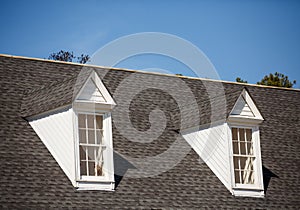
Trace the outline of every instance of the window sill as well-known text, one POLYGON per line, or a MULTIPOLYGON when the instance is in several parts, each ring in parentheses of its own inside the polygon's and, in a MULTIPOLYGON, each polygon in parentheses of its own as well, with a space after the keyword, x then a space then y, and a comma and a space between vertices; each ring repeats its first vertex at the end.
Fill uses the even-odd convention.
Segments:
POLYGON ((107 181, 109 180, 103 181, 85 181, 81 180, 76 182, 77 190, 97 190, 110 191, 114 191, 115 186, 115 182, 113 181, 107 181))
POLYGON ((232 193, 234 196, 247 197, 252 197, 263 198, 264 196, 264 191, 263 189, 253 188, 252 189, 248 188, 247 189, 245 188, 236 188, 236 187, 232 189, 232 193))
POLYGON ((256 185, 252 185, 243 184, 239 185, 231 188, 234 190, 258 190, 256 191, 264 190, 264 189, 256 185))

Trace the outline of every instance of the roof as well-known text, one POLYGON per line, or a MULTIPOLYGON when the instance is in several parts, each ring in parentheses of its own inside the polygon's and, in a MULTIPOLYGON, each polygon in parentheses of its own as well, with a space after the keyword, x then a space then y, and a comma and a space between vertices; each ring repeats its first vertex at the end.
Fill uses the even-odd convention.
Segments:
MULTIPOLYGON (((300 91, 277 88, 269 88, 258 86, 183 77, 170 76, 117 69, 48 61, 18 57, 0 56, 0 87, 1 99, 0 108, 0 162, 1 166, 0 193, 0 206, 10 208, 72 207, 77 208, 141 208, 145 209, 158 208, 242 208, 246 207, 265 208, 294 208, 299 205, 299 174, 300 114, 300 91), (192 149, 182 161, 170 170, 154 177, 142 178, 134 178, 126 177, 126 167, 123 176, 116 177, 117 183, 116 191, 112 192, 94 191, 76 191, 64 173, 25 119, 25 116, 41 113, 50 109, 68 104, 72 99, 74 92, 73 83, 77 84, 78 75, 83 67, 96 70, 113 98, 117 97, 121 83, 135 74, 140 80, 130 80, 131 84, 125 85, 127 91, 135 91, 138 83, 149 83, 148 77, 157 79, 157 84, 161 81, 173 81, 172 78, 182 81, 188 86, 195 98, 199 108, 200 124, 205 124, 215 120, 223 119, 231 110, 242 89, 246 87, 262 114, 265 120, 260 127, 262 158, 266 195, 264 199, 250 198, 242 198, 232 196, 208 167, 199 161, 199 157, 192 149), (207 86, 217 89, 223 86, 226 100, 226 112, 214 113, 213 118, 209 110, 214 106, 217 111, 223 96, 218 94, 210 97, 207 90, 207 86), (213 105, 208 105, 207 100, 213 105)), ((167 127, 164 132, 159 138, 148 144, 132 142, 125 138, 113 127, 114 150, 118 153, 133 157, 144 157, 158 155, 168 148, 180 134, 174 130, 179 124, 177 112, 181 110, 179 105, 168 92, 153 88, 143 90, 134 97, 130 105, 131 119, 133 126, 139 130, 147 130, 149 126, 149 115, 151 111, 158 108, 164 112, 167 120, 167 127)), ((178 93, 181 97, 187 90, 178 88, 178 93)), ((189 120, 186 126, 195 125, 189 120)))

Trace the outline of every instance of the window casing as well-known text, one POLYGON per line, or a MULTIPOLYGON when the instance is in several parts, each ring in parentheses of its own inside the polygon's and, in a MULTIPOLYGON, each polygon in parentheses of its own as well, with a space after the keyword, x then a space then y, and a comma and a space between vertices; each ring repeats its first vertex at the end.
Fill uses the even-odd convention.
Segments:
POLYGON ((104 167, 104 161, 103 157, 104 151, 106 147, 103 136, 103 115, 95 114, 85 114, 79 113, 78 116, 79 145, 80 175, 82 179, 86 178, 89 176, 93 176, 98 177, 104 176, 103 165, 104 167))
POLYGON ((236 186, 243 185, 251 185, 255 184, 255 173, 254 168, 255 158, 253 144, 252 133, 252 129, 250 128, 244 128, 232 127, 231 130, 232 136, 233 158, 234 176, 235 184, 236 186))
POLYGON ((260 151, 259 129, 258 126, 242 126, 238 124, 230 125, 230 134, 232 156, 231 160, 232 170, 232 185, 233 189, 256 190, 263 190, 262 177, 262 169, 260 151))
POLYGON ((75 114, 76 140, 75 148, 76 152, 76 177, 79 189, 101 189, 108 190, 114 188, 114 177, 113 160, 112 137, 111 116, 110 112, 93 111, 85 110, 76 110, 75 114))

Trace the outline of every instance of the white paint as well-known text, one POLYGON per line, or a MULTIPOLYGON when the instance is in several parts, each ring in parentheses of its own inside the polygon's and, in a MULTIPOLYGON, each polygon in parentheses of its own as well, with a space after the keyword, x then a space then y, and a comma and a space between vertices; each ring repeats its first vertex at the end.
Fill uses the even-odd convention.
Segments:
POLYGON ((95 104, 99 103, 105 105, 105 104, 114 106, 116 104, 101 80, 96 72, 92 71, 91 73, 75 98, 75 102, 91 102, 95 104))
MULTIPOLYGON (((103 152, 103 156, 104 162, 103 169, 105 176, 98 176, 100 177, 92 176, 87 176, 81 177, 80 174, 79 148, 78 125, 77 115, 78 111, 74 114, 75 124, 74 122, 75 140, 75 154, 76 160, 74 164, 76 164, 75 176, 77 181, 76 186, 79 190, 114 190, 114 174, 113 153, 112 130, 112 126, 111 113, 109 112, 104 114, 103 127, 103 144, 106 146, 103 152)), ((83 113, 87 114, 93 114, 95 110, 90 110, 90 112, 87 110, 83 113)), ((84 112, 80 112, 78 113, 82 113, 84 112)))
POLYGON ((84 100, 96 102, 106 102, 105 98, 103 96, 100 91, 97 87, 93 79, 91 78, 90 78, 85 85, 82 91, 78 97, 77 100, 84 100))
POLYGON ((252 189, 254 190, 246 189, 233 189, 232 194, 236 196, 247 197, 252 197, 263 198, 264 196, 264 190, 258 190, 252 189))
POLYGON ((231 179, 228 146, 227 123, 222 123, 224 124, 219 125, 209 128, 200 130, 185 134, 182 135, 185 139, 191 146, 201 158, 209 167, 220 180, 224 184, 228 190, 231 190, 231 179))
POLYGON ((52 115, 46 116, 42 118, 31 121, 29 123, 34 130, 40 138, 51 154, 57 162, 74 186, 76 186, 75 179, 75 167, 74 146, 73 125, 73 121, 72 119, 73 115, 73 111, 71 107, 69 110, 56 113, 52 115))
POLYGON ((238 115, 251 117, 255 117, 249 106, 246 102, 244 98, 243 97, 239 97, 238 101, 237 101, 235 106, 231 113, 231 115, 238 115))
POLYGON ((263 175, 262 168, 262 167, 260 144, 259 126, 247 125, 243 125, 242 123, 238 124, 233 124, 231 123, 228 127, 228 138, 230 142, 229 145, 230 162, 231 174, 231 189, 232 187, 231 193, 236 196, 257 197, 264 197, 263 175), (253 184, 235 184, 234 176, 233 155, 233 150, 231 140, 232 138, 231 127, 235 127, 252 129, 252 137, 254 152, 255 160, 253 165, 254 173, 254 177, 255 183, 253 184))
POLYGON ((114 181, 108 182, 90 182, 78 181, 77 184, 77 190, 99 190, 110 191, 114 191, 115 185, 114 181))
POLYGON ((94 70, 89 76, 81 89, 75 98, 75 101, 73 102, 74 116, 74 129, 75 151, 75 176, 77 181, 75 186, 80 190, 114 190, 114 174, 113 153, 112 126, 111 111, 116 104, 96 72, 94 70), (104 119, 103 124, 103 139, 105 147, 103 154, 104 163, 103 168, 105 176, 101 177, 90 176, 88 177, 80 177, 79 145, 78 128, 78 124, 77 113, 81 113, 92 114, 96 113, 99 114, 103 114, 104 119))
POLYGON ((264 120, 261 114, 255 104, 253 100, 245 88, 243 90, 234 106, 229 115, 228 121, 233 122, 242 122, 250 124, 256 124, 260 123, 264 120))

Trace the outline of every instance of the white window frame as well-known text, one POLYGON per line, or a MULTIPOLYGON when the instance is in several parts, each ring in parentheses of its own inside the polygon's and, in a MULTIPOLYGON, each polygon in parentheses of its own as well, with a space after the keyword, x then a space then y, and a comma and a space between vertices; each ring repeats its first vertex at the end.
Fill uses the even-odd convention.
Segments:
POLYGON ((80 109, 81 110, 74 110, 74 119, 75 152, 75 173, 77 185, 78 189, 99 190, 103 189, 104 190, 114 190, 114 172, 113 155, 112 132, 112 127, 111 112, 99 111, 84 110, 80 109), (104 176, 80 176, 80 167, 79 134, 78 114, 97 115, 103 115, 103 143, 105 146, 103 153, 103 170, 104 176), (101 184, 105 184, 102 186, 101 184))
MULTIPOLYGON (((106 150, 107 146, 107 139, 104 137, 106 137, 105 128, 106 126, 104 125, 105 121, 105 115, 100 113, 81 112, 78 112, 76 113, 77 123, 78 126, 78 115, 80 114, 98 116, 102 116, 102 127, 103 143, 104 144, 100 145, 103 149, 103 170, 102 168, 104 175, 102 176, 81 176, 80 167, 80 158, 78 158, 78 170, 79 178, 80 180, 93 181, 99 181, 106 180, 108 176, 106 171, 108 162, 108 161, 105 160, 110 158, 109 157, 106 150)), ((79 136, 78 138, 78 152, 79 156, 77 157, 81 157, 80 156, 79 146, 83 144, 79 142, 79 136)), ((78 127, 78 137, 79 135, 79 125, 78 127)))
POLYGON ((264 189, 263 184, 262 165, 261 156, 260 143, 260 139, 259 126, 257 125, 250 125, 239 123, 232 123, 228 124, 228 137, 229 141, 230 159, 231 177, 232 189, 233 195, 244 196, 263 197, 263 193, 264 189), (233 154, 232 131, 232 128, 239 128, 250 129, 252 130, 252 134, 253 150, 255 159, 253 164, 254 176, 254 184, 236 184, 235 181, 234 165, 233 154))

